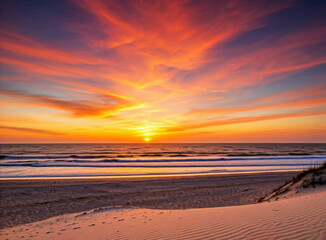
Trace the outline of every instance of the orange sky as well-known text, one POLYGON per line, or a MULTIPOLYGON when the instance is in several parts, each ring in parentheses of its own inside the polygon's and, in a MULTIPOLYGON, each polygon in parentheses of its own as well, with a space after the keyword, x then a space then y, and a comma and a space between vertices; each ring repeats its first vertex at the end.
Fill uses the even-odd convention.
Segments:
POLYGON ((103 1, 95 0, 61 1, 14 1, 1 2, 3 11, 0 32, 1 63, 0 92, 0 115, 1 142, 25 143, 34 142, 144 142, 147 137, 150 142, 326 142, 326 50, 325 3, 306 1, 192 1, 185 0, 169 1, 103 1))

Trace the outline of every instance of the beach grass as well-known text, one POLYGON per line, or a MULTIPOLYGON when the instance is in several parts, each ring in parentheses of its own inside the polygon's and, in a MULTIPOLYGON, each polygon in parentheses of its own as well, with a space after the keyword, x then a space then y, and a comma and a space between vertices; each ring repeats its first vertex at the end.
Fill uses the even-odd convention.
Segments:
POLYGON ((303 188, 307 188, 310 186, 314 187, 317 185, 315 184, 321 185, 326 184, 326 180, 325 176, 322 176, 322 175, 326 169, 326 162, 322 162, 324 163, 317 163, 313 164, 306 169, 303 170, 292 178, 291 180, 287 181, 283 184, 276 188, 270 193, 263 196, 258 199, 257 198, 257 202, 262 202, 266 200, 271 197, 275 197, 282 194, 287 192, 290 190, 291 186, 293 186, 299 182, 302 181, 301 186, 303 188), (307 179, 303 179, 310 175, 311 175, 311 177, 307 179))

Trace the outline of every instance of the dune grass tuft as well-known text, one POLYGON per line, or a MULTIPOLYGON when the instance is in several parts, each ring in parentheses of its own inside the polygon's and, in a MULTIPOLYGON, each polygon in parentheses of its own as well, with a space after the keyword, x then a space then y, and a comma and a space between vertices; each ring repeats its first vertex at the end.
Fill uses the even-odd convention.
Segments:
POLYGON ((273 194, 273 197, 284 193, 288 191, 289 191, 290 187, 297 183, 307 176, 308 174, 312 174, 312 175, 311 179, 305 179, 301 185, 304 189, 310 186, 315 187, 317 183, 318 184, 321 185, 326 184, 326 179, 325 179, 321 176, 324 171, 326 168, 326 162, 323 163, 320 163, 314 164, 307 169, 305 169, 290 180, 286 182, 282 185, 274 189, 270 194, 266 194, 266 195, 258 199, 256 202, 263 202, 268 196, 272 196, 273 194))

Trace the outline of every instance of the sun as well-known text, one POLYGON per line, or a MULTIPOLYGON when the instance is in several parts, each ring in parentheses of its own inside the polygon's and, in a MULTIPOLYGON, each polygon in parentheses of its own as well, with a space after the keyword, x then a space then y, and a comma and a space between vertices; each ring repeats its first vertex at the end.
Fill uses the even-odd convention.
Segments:
POLYGON ((150 138, 145 138, 144 140, 147 142, 151 141, 150 140, 150 138))

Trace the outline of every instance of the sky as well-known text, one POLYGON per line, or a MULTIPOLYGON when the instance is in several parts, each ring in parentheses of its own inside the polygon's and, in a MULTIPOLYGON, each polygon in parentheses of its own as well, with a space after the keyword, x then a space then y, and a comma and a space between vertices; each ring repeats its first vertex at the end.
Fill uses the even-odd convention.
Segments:
POLYGON ((315 1, 211 0, 106 0, 15 0, 7 1, 1 0, 0 45, 0 143, 46 143, 105 142, 109 143, 174 142, 326 142, 326 1, 315 1))

